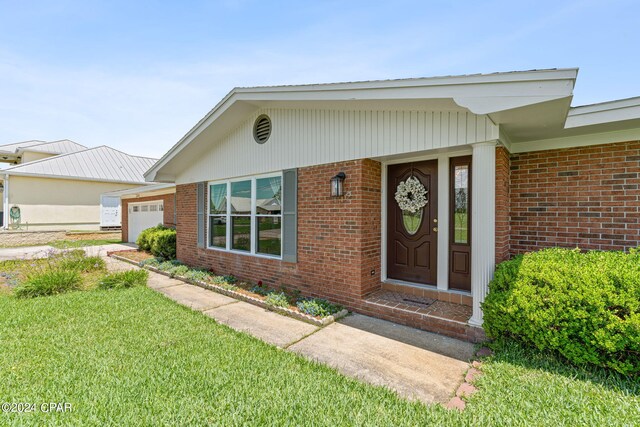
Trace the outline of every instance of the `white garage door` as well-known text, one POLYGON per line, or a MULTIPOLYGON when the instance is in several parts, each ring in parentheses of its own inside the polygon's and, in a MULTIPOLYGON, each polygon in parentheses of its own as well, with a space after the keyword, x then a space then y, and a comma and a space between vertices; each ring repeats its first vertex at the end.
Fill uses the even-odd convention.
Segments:
POLYGON ((163 223, 163 203, 162 199, 157 201, 134 203, 130 203, 128 206, 128 241, 134 243, 135 243, 140 232, 146 229, 163 223))

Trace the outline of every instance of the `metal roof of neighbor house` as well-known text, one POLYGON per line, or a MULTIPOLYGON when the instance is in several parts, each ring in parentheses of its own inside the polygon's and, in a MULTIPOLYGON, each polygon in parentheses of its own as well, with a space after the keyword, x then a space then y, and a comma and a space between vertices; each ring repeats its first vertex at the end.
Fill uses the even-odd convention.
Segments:
POLYGON ((155 159, 130 155, 106 146, 98 147, 61 155, 14 166, 0 171, 5 174, 47 177, 128 183, 145 183, 143 173, 151 167, 157 160, 155 159))
POLYGON ((24 141, 15 143, 0 145, 0 152, 6 152, 15 153, 18 149, 23 148, 29 147, 46 143, 46 141, 34 140, 29 141, 24 141))
POLYGON ((64 154, 86 150, 88 147, 66 139, 64 140, 54 141, 48 142, 36 140, 3 145, 0 145, 0 152, 17 153, 19 152, 30 151, 54 154, 64 154))

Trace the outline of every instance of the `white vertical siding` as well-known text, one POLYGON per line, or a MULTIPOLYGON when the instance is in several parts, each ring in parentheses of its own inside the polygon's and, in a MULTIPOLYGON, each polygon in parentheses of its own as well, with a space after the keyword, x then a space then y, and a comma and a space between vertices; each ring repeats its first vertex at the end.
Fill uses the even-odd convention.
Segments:
POLYGON ((176 180, 177 184, 262 173, 279 170, 363 158, 370 158, 459 146, 498 138, 498 127, 486 117, 462 112, 437 111, 365 110, 261 109, 252 115, 239 127, 218 141, 211 141, 211 149, 190 167, 183 170, 176 180), (259 114, 266 114, 270 116, 273 126, 271 137, 265 144, 259 145, 254 141, 252 133, 254 121, 259 114))

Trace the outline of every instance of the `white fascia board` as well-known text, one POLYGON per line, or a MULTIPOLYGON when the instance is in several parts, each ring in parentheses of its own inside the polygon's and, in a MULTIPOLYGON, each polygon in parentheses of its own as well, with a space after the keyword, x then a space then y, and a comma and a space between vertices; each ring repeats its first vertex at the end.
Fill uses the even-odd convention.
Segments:
POLYGON ((142 184, 138 187, 129 189, 119 190, 103 193, 103 195, 112 196, 119 196, 123 198, 128 198, 128 196, 134 197, 144 195, 148 193, 153 193, 149 195, 164 194, 170 194, 175 192, 175 184, 142 184))
POLYGON ((235 88, 230 92, 202 119, 156 163, 143 175, 148 182, 159 181, 158 172, 174 157, 236 102, 243 101, 249 103, 263 101, 327 101, 402 99, 452 99, 460 106, 476 114, 486 114, 562 98, 571 98, 578 68, 533 71, 408 79, 307 85, 275 86, 244 88, 235 88))
POLYGON ((636 140, 640 140, 640 128, 634 129, 579 135, 541 140, 513 143, 509 151, 514 154, 519 153, 576 147, 596 145, 636 140))
POLYGON ((577 107, 570 109, 565 126, 565 128, 573 128, 620 121, 640 119, 640 97, 626 99, 607 102, 603 103, 577 107))

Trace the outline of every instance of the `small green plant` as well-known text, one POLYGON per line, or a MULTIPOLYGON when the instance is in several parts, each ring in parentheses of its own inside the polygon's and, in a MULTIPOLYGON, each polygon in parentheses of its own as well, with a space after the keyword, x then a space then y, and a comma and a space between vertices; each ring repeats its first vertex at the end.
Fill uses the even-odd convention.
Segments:
POLYGON ((81 288, 82 278, 77 270, 71 270, 50 270, 37 273, 29 277, 25 283, 15 288, 14 290, 16 297, 23 298, 30 298, 58 294, 81 288))
POLYGON ((63 270, 75 270, 81 272, 89 272, 103 270, 106 268, 106 263, 101 257, 97 256, 87 257, 83 251, 81 255, 75 254, 67 256, 63 256, 59 262, 59 268, 63 270))
POLYGON ((272 291, 268 288, 269 287, 263 285, 260 282, 258 285, 254 286, 250 289, 250 291, 259 295, 266 296, 272 291))
POLYGON ((226 282, 230 284, 235 284, 238 280, 235 276, 231 275, 225 275, 223 277, 226 282))
POLYGON ((141 267, 148 266, 156 268, 159 266, 162 261, 160 259, 156 258, 148 258, 150 259, 142 260, 137 264, 141 267))
POLYGON ((287 296, 284 292, 271 292, 266 295, 265 302, 266 303, 273 306, 282 307, 289 307, 289 300, 287 296))
POLYGON ((109 274, 102 278, 98 285, 99 289, 112 289, 129 288, 137 286, 146 286, 149 274, 147 270, 141 269, 139 270, 130 270, 119 272, 109 274))
POLYGON ((321 317, 325 317, 336 313, 342 310, 341 306, 333 304, 323 299, 315 298, 309 298, 298 301, 296 305, 299 310, 304 313, 308 314, 312 316, 321 317))
POLYGON ((188 266, 184 265, 176 265, 168 270, 167 272, 172 276, 185 276, 188 271, 190 270, 188 266))
POLYGON ((211 276, 208 271, 201 269, 189 269, 183 276, 190 280, 206 282, 210 281, 211 277, 211 276))
POLYGON ((159 270, 167 272, 176 266, 175 265, 175 264, 169 261, 165 261, 158 264, 157 267, 159 270))

